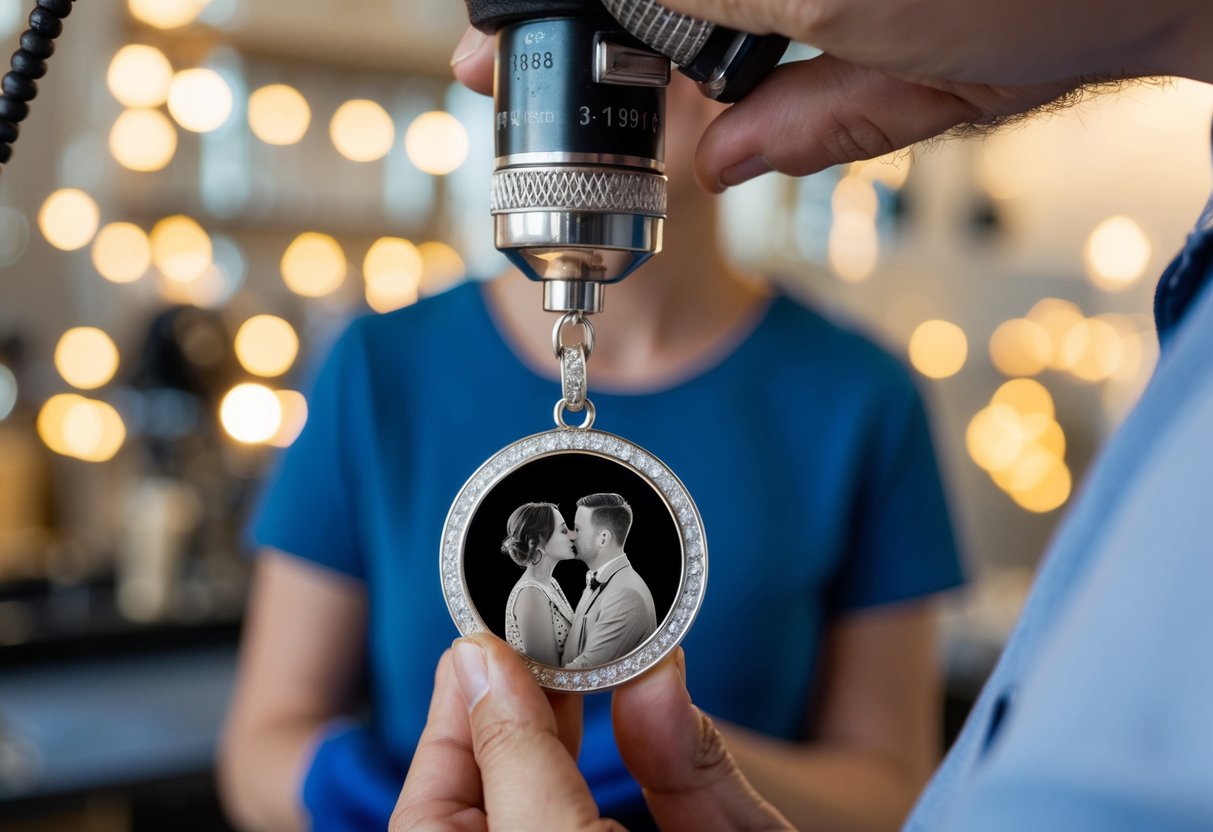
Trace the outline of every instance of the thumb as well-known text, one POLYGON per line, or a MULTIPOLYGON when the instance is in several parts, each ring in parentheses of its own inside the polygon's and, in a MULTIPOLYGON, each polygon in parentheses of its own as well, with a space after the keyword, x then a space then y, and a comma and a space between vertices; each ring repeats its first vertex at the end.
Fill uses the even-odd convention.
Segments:
POLYGON ((613 701, 613 718, 617 743, 626 766, 643 788, 650 809, 662 830, 793 830, 792 826, 752 788, 735 764, 713 722, 692 704, 685 686, 682 650, 678 650, 675 658, 667 660, 636 681, 617 689, 613 701))
POLYGON ((493 832, 527 829, 589 830, 603 828, 597 808, 575 762, 558 735, 557 716, 522 659, 504 642, 484 634, 457 640, 452 652, 455 674, 470 712, 472 743, 483 786, 484 807, 493 832))

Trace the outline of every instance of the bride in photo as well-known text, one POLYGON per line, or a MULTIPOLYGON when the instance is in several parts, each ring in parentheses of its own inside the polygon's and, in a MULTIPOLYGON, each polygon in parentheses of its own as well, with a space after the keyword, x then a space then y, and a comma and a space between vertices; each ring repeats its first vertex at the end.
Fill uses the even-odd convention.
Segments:
POLYGON ((554 568, 559 562, 575 558, 576 533, 568 528, 556 505, 549 503, 526 503, 514 510, 507 523, 507 535, 501 546, 502 552, 524 571, 510 593, 505 609, 505 630, 508 643, 516 650, 536 661, 553 666, 560 666, 561 657, 574 614, 573 609, 553 575, 554 568))

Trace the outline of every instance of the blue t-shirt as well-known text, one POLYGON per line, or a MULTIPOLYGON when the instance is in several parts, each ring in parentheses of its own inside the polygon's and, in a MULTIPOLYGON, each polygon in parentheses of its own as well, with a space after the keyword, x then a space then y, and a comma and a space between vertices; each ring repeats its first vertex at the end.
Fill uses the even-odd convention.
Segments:
MULTIPOLYGON (((710 576, 704 605, 684 644, 693 699, 707 712, 775 738, 803 738, 824 626, 832 616, 925 595, 958 585, 960 572, 922 402, 904 366, 876 346, 784 297, 778 297, 743 341, 713 366, 668 389, 637 396, 593 388, 599 428, 628 438, 665 460, 686 485, 702 512, 710 551, 710 576)), ((469 284, 400 311, 358 319, 341 335, 313 385, 306 428, 283 458, 253 529, 256 541, 365 581, 369 596, 369 673, 373 713, 368 725, 337 731, 318 747, 303 796, 318 828, 384 828, 424 723, 436 662, 457 632, 445 607, 439 579, 439 540, 449 504, 467 479, 488 456, 516 439, 548 429, 560 384, 529 369, 513 354, 490 315, 479 285, 469 284)), ((603 812, 618 817, 643 804, 618 755, 611 730, 608 694, 588 697, 581 765, 603 812)))

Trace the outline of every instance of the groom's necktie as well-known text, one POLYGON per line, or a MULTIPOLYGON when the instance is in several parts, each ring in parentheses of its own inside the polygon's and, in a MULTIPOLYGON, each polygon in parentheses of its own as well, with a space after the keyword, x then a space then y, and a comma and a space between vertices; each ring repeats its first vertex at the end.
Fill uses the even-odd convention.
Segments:
POLYGON ((596 590, 602 584, 596 579, 597 572, 593 570, 586 573, 586 585, 589 590, 592 591, 596 590))

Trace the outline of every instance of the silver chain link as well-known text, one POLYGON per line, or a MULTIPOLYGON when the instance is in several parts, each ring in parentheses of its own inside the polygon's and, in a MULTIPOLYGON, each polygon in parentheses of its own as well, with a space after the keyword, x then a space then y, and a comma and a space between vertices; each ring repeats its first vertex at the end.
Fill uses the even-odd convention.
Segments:
POLYGON ((588 386, 587 364, 595 343, 595 330, 583 311, 567 312, 555 324, 552 335, 553 351, 561 366, 562 398, 555 404, 554 419, 558 428, 586 430, 592 427, 595 419, 595 409, 587 394, 588 386), (566 326, 581 326, 584 332, 584 342, 565 345, 562 339, 563 331, 566 326), (564 413, 568 411, 576 413, 585 410, 584 422, 578 426, 569 426, 564 419, 564 413))

